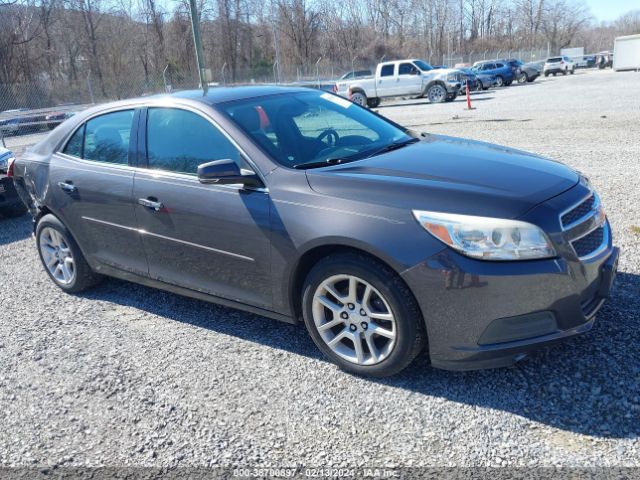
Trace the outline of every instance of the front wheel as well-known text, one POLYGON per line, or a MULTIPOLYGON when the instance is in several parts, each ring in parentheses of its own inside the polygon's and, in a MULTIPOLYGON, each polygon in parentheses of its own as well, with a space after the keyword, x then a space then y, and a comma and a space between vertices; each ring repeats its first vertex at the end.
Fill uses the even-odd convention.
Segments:
POLYGON ((36 227, 36 239, 39 255, 46 272, 57 286, 68 293, 77 293, 92 287, 100 281, 101 277, 93 272, 84 257, 80 249, 68 230, 56 216, 48 214, 41 218, 36 227))
POLYGON ((427 89, 426 95, 428 99, 431 103, 440 103, 444 102, 447 98, 447 92, 444 86, 440 84, 434 84, 427 89))
POLYGON ((477 82, 476 91, 479 92, 483 91, 484 89, 484 87, 481 81, 479 79, 477 82))
POLYGON ((525 72, 521 72, 518 76, 517 78, 517 82, 520 83, 524 83, 528 81, 528 77, 526 73, 525 72))
POLYGON ((342 369, 356 374, 379 377, 395 374, 408 366, 425 345, 425 336, 422 317, 412 294, 402 280, 388 267, 364 255, 347 253, 328 256, 316 264, 307 277, 303 290, 303 316, 307 330, 319 349, 342 369))

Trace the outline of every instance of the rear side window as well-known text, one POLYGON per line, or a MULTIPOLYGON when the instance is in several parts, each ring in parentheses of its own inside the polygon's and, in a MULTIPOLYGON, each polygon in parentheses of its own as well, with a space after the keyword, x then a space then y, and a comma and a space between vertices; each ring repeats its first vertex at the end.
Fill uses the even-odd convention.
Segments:
POLYGON ((496 68, 503 68, 504 66, 505 65, 501 63, 497 63, 499 64, 496 64, 496 68))
POLYGON ((84 124, 80 127, 79 127, 69 140, 64 149, 63 152, 64 153, 75 157, 82 158, 82 147, 84 136, 84 132, 85 126, 84 124))
MULTIPOLYGON (((216 160, 227 159, 233 160, 240 165, 240 153, 226 136, 210 122, 198 114, 185 110, 169 108, 149 108, 147 115, 147 152, 148 168, 196 175, 199 164, 216 160)), ((259 118, 259 112, 255 116, 259 118)))
POLYGON ((393 76, 394 71, 394 67, 393 63, 388 65, 384 65, 381 69, 380 77, 390 76, 393 76))
POLYGON ((560 62, 562 59, 558 57, 548 58, 547 62, 551 63, 560 62))
POLYGON ((126 110, 106 114, 93 118, 86 123, 85 129, 83 155, 84 159, 116 164, 127 165, 128 159, 129 143, 134 110, 126 110))

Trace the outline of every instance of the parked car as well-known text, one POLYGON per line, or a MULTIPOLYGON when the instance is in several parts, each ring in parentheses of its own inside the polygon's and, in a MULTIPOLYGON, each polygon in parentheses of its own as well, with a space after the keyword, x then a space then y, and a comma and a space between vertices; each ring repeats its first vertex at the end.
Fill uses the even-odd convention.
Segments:
POLYGON ((291 322, 303 321, 320 350, 344 369, 362 375, 384 376, 403 370, 427 343, 432 366, 454 370, 511 365, 532 350, 590 330, 614 279, 618 256, 602 205, 586 179, 566 166, 519 150, 453 137, 415 133, 336 95, 311 89, 255 86, 184 92, 99 105, 66 121, 14 162, 13 179, 35 220, 35 242, 47 274, 62 291, 78 292, 95 285, 104 274, 291 322), (260 112, 270 119, 265 131, 260 112))
POLYGON ((476 62, 473 67, 473 71, 493 75, 495 78, 495 85, 499 87, 511 85, 515 78, 516 78, 514 72, 509 64, 503 61, 497 60, 492 60, 488 61, 484 61, 476 62))
POLYGON ((596 64, 599 69, 612 68, 613 64, 613 59, 614 57, 612 52, 607 51, 601 52, 596 55, 596 64))
POLYGON ((585 65, 586 63, 585 68, 592 68, 596 66, 596 56, 594 55, 588 55, 584 57, 585 65))
POLYGON ((373 75, 371 70, 359 70, 355 71, 351 71, 346 73, 340 77, 340 80, 348 80, 358 78, 369 77, 373 75))
POLYGON ((23 215, 28 211, 17 193, 12 178, 7 176, 9 164, 14 162, 15 158, 13 152, 0 145, 0 217, 11 217, 23 215))
POLYGON ((463 75, 459 95, 466 95, 467 86, 469 89, 469 91, 473 91, 482 90, 481 84, 479 81, 477 76, 469 69, 457 68, 457 70, 461 71, 463 75))
POLYGON ((567 73, 574 74, 575 70, 575 65, 572 60, 565 56, 549 57, 545 63, 543 68, 544 76, 547 77, 551 74, 554 76, 559 73, 566 75, 567 73))
MULTIPOLYGON (((491 74, 486 74, 480 71, 475 71, 470 68, 460 68, 460 70, 468 76, 473 76, 475 80, 475 88, 472 89, 473 81, 470 86, 470 90, 481 91, 486 90, 495 84, 495 76, 491 74)), ((465 89, 464 84, 461 90, 465 89)))
POLYGON ((427 97, 430 102, 437 103, 454 100, 457 96, 464 78, 464 74, 458 70, 450 69, 436 70, 423 60, 415 59, 409 59, 381 63, 377 65, 375 77, 341 81, 337 81, 336 90, 339 95, 349 98, 354 102, 362 106, 377 107, 383 98, 406 96, 427 97))
POLYGON ((511 66, 512 71, 518 83, 532 82, 540 76, 540 71, 533 65, 525 64, 521 61, 517 59, 505 59, 504 62, 511 66))
POLYGON ((45 124, 45 115, 38 111, 26 108, 6 110, 0 114, 0 129, 4 135, 15 135, 34 132, 40 130, 45 124))
POLYGON ((45 115, 46 126, 50 130, 54 129, 58 125, 67 119, 79 112, 71 110, 67 110, 65 111, 55 112, 51 112, 45 115))

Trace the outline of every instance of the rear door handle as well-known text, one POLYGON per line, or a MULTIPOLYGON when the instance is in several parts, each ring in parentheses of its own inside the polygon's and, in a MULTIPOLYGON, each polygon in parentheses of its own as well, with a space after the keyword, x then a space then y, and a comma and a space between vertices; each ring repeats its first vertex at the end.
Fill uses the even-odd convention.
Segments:
POLYGON ((158 211, 163 208, 163 204, 156 199, 148 198, 141 198, 137 200, 139 204, 145 207, 158 211))
POLYGON ((77 191, 77 187, 73 185, 73 183, 69 181, 65 181, 67 182, 58 182, 58 185, 63 191, 68 192, 75 192, 77 191))

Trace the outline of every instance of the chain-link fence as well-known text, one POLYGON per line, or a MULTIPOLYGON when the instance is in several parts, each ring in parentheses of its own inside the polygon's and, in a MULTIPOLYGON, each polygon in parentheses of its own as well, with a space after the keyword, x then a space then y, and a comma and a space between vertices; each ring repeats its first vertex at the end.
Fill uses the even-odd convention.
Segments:
MULTIPOLYGON (((180 72, 168 65, 162 72, 142 76, 111 72, 107 75, 100 75, 86 71, 78 71, 73 78, 44 79, 30 83, 0 84, 0 143, 19 153, 28 145, 35 143, 40 137, 69 117, 91 105, 108 101, 180 90, 198 88, 199 81, 195 68, 189 72, 180 72)), ((298 66, 271 64, 256 66, 250 69, 232 69, 225 64, 207 71, 211 88, 223 85, 252 84, 298 84, 330 89, 335 81, 343 75, 352 71, 373 73, 378 62, 393 60, 384 56, 378 59, 365 61, 357 57, 338 61, 322 57, 313 62, 298 66)), ((518 58, 525 62, 544 60, 547 56, 547 49, 531 50, 480 51, 461 54, 454 52, 440 56, 426 54, 422 56, 431 65, 453 67, 463 65, 471 65, 477 61, 504 58, 518 58)))

